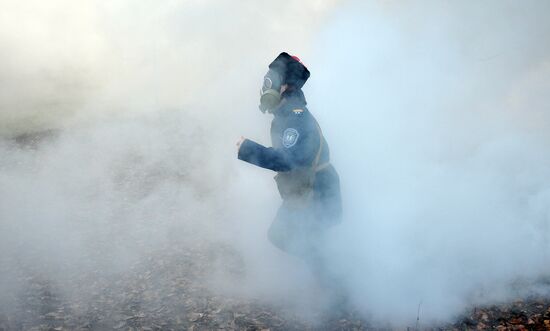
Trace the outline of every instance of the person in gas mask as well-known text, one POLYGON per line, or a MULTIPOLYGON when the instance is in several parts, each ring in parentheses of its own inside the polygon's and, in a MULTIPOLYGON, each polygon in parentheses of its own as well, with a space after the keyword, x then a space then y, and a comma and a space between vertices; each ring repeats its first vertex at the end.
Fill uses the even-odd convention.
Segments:
POLYGON ((271 124, 271 135, 272 147, 266 147, 249 139, 242 138, 238 143, 238 158, 251 164, 277 172, 275 179, 283 201, 268 232, 268 238, 279 249, 299 257, 306 261, 316 274, 325 273, 322 255, 322 243, 324 234, 329 227, 340 222, 342 212, 339 177, 335 169, 330 163, 330 157, 328 145, 316 120, 306 107, 306 100, 301 88, 310 76, 310 72, 298 58, 283 52, 270 64, 261 89, 260 110, 275 115, 271 124))

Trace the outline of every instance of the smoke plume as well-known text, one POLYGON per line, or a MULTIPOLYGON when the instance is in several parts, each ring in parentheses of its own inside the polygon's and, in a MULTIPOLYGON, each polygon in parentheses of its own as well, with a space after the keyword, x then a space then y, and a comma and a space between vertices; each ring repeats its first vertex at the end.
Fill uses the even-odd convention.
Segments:
POLYGON ((550 208, 549 97, 546 91, 550 83, 550 43, 546 37, 550 26, 544 15, 550 8, 541 2, 531 1, 523 3, 490 1, 481 3, 432 2, 424 6, 391 2, 347 5, 338 10, 315 38, 313 68, 320 68, 310 83, 309 97, 311 108, 316 111, 331 144, 333 160, 341 174, 345 195, 347 221, 336 232, 332 249, 336 269, 346 277, 356 305, 380 319, 413 324, 421 302, 421 319, 428 320, 455 317, 464 307, 516 298, 531 292, 548 273, 550 208))
POLYGON ((541 1, 429 2, 425 3, 305 1, 276 2, 172 1, 163 3, 119 1, 105 3, 60 1, 2 1, 0 17, 0 236, 0 293, 0 314, 11 312, 13 301, 28 285, 28 277, 39 277, 59 285, 67 298, 86 297, 88 288, 70 285, 82 273, 102 277, 130 272, 137 261, 148 261, 170 251, 171 245, 228 247, 237 252, 244 272, 235 279, 222 269, 204 281, 212 290, 313 312, 319 307, 317 284, 303 263, 272 248, 265 234, 280 202, 270 172, 236 161, 235 140, 242 134, 269 146, 269 118, 257 111, 258 91, 268 63, 282 50, 299 55, 313 74, 304 89, 311 110, 318 120, 331 147, 332 160, 342 179, 345 222, 331 230, 327 254, 331 268, 345 284, 355 310, 377 321, 411 326, 421 305, 420 318, 424 324, 454 318, 469 306, 497 302, 547 290, 550 225, 550 123, 548 87, 550 82, 549 4, 541 1))

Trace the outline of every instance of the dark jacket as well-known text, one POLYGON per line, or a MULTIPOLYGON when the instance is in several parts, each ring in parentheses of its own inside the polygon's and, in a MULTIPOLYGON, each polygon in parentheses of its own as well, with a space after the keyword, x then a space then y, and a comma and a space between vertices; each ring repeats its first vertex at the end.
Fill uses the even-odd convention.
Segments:
POLYGON ((278 108, 273 111, 274 117, 271 126, 271 133, 272 147, 266 147, 247 139, 243 142, 239 150, 238 158, 255 165, 281 173, 303 169, 311 169, 315 162, 320 149, 321 150, 317 166, 323 168, 315 173, 313 188, 313 208, 320 217, 326 218, 333 222, 338 222, 341 215, 341 203, 339 179, 336 170, 329 164, 330 156, 328 145, 321 133, 316 120, 306 107, 306 100, 301 90, 296 90, 283 95, 283 100, 278 108))

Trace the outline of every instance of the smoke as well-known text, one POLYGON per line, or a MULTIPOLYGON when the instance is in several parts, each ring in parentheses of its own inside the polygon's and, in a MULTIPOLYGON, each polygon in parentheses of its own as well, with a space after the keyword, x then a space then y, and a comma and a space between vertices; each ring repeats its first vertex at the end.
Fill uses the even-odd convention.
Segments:
POLYGON ((389 2, 340 4, 328 1, 248 2, 237 5, 222 1, 77 3, 62 1, 3 1, 0 16, 0 157, 0 291, 0 308, 8 312, 17 294, 28 286, 27 277, 40 277, 60 285, 68 298, 83 297, 92 290, 73 280, 83 274, 103 276, 130 272, 137 261, 149 261, 181 247, 232 247, 241 257, 246 272, 235 280, 220 269, 204 282, 217 291, 296 308, 319 305, 314 279, 300 261, 279 252, 268 244, 265 233, 280 201, 269 173, 237 161, 234 141, 242 134, 268 145, 269 118, 257 111, 259 83, 269 61, 282 50, 300 55, 313 74, 304 89, 310 109, 319 120, 331 148, 333 162, 341 176, 346 212, 345 222, 332 230, 328 252, 332 268, 344 281, 356 309, 378 321, 410 325, 415 319, 420 301, 422 322, 453 318, 467 306, 505 300, 540 289, 532 285, 548 274, 550 198, 548 87, 550 69, 548 5, 541 2, 432 3, 420 5, 389 2))
MULTIPOLYGON (((0 73, 2 79, 1 106, 2 133, 39 130, 49 127, 58 128, 79 113, 85 118, 106 116, 110 118, 112 112, 147 110, 180 107, 191 104, 209 108, 209 116, 236 116, 230 112, 216 112, 213 108, 242 103, 241 88, 257 87, 257 79, 243 73, 264 71, 265 65, 263 59, 284 48, 300 51, 308 48, 303 43, 320 23, 325 12, 332 7, 332 3, 320 1, 260 4, 252 1, 236 6, 223 1, 191 2, 175 1, 162 5, 144 1, 136 4, 125 1, 79 4, 58 0, 47 4, 32 0, 22 2, 4 0, 0 34, 3 50, 1 54, 2 67, 0 73), (306 18, 300 15, 305 12, 309 13, 306 18)), ((253 95, 248 102, 256 101, 253 95)))
MULTIPOLYGON (((126 277, 144 269, 153 272, 154 291, 166 301, 175 284, 167 277, 204 270, 211 275, 202 282, 216 290, 228 292, 234 280, 224 270, 226 264, 238 265, 243 258, 251 272, 243 275, 259 286, 240 286, 237 294, 252 297, 276 293, 275 284, 301 284, 282 268, 297 265, 267 243, 265 233, 278 199, 269 177, 259 170, 244 169, 236 157, 235 141, 242 133, 268 140, 265 128, 269 120, 257 111, 259 85, 266 68, 266 61, 282 49, 306 54, 308 40, 332 4, 318 1, 261 4, 252 0, 238 5, 222 1, 173 1, 165 3, 121 1, 79 4, 64 0, 47 3, 37 1, 2 1, 0 19, 0 79, 2 86, 0 93, 0 287, 0 315, 18 319, 30 309, 27 294, 39 283, 48 283, 53 293, 85 311, 93 304, 98 292, 114 293, 117 298, 123 298, 122 289, 131 284, 126 277), (210 251, 222 256, 184 263, 187 256, 200 257, 210 251), (173 264, 164 275, 159 272, 159 261, 173 264), (110 276, 115 278, 107 287, 101 287, 110 276), (229 250, 227 259, 218 251, 229 250)), ((140 304, 152 306, 156 303, 142 296, 140 304)))
POLYGON ((348 5, 337 11, 316 37, 312 79, 308 93, 311 107, 316 113, 331 144, 333 161, 341 175, 345 194, 346 222, 336 231, 332 245, 336 269, 346 278, 356 305, 379 320, 413 324, 421 302, 421 319, 426 323, 455 316, 468 306, 516 298, 535 290, 525 284, 535 283, 548 275, 550 208, 549 98, 546 90, 550 83, 550 43, 546 37, 550 26, 544 15, 550 8, 541 2, 489 2, 479 3, 432 2, 423 6, 391 2, 348 5))

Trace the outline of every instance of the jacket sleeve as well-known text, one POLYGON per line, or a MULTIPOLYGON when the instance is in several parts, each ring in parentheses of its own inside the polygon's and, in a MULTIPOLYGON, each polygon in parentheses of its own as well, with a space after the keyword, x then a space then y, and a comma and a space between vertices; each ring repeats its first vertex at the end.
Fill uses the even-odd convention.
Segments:
POLYGON ((242 144, 239 150, 238 157, 239 159, 264 168, 279 172, 289 171, 301 167, 307 167, 311 166, 319 150, 320 136, 317 129, 305 129, 295 125, 295 128, 289 126, 283 133, 281 139, 283 140, 280 148, 266 147, 247 139, 242 144))
POLYGON ((257 166, 275 171, 288 171, 292 169, 291 163, 286 154, 281 150, 270 147, 266 147, 253 141, 246 139, 241 145, 238 155, 239 159, 257 166))

